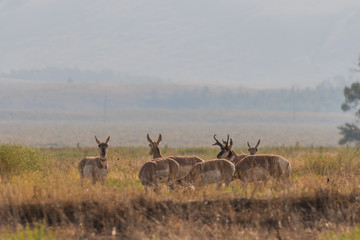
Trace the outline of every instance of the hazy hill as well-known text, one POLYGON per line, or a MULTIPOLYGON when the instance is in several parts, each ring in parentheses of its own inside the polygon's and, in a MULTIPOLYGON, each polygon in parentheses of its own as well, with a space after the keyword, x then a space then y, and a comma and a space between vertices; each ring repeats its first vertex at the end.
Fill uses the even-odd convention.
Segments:
POLYGON ((295 89, 276 89, 264 90, 228 87, 226 84, 218 86, 199 86, 170 83, 155 79, 141 78, 136 82, 134 77, 114 73, 110 71, 104 72, 98 72, 71 70, 48 69, 46 70, 18 71, 0 79, 0 109, 7 110, 31 110, 93 110, 102 111, 122 109, 221 109, 280 111, 295 112, 340 112, 340 106, 343 100, 343 88, 346 82, 342 78, 335 82, 324 82, 315 88, 295 89), (23 77, 26 79, 17 79, 13 77, 23 77))

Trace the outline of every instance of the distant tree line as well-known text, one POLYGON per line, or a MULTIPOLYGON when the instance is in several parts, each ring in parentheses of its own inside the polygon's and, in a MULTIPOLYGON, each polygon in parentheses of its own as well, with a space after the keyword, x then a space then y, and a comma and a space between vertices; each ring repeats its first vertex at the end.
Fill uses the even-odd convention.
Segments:
POLYGON ((0 91, 0 109, 45 109, 56 110, 79 109, 86 110, 101 109, 114 110, 123 108, 184 109, 227 109, 281 111, 302 112, 340 112, 339 104, 343 99, 344 79, 340 79, 341 84, 333 84, 329 82, 324 82, 314 88, 299 89, 295 88, 271 90, 250 90, 241 88, 229 89, 220 89, 210 86, 199 87, 178 85, 170 83, 164 83, 161 79, 142 77, 132 77, 125 74, 114 73, 113 71, 85 71, 77 69, 66 69, 48 68, 41 70, 22 70, 0 75, 3 77, 25 79, 29 82, 8 91, 4 85, 0 91), (44 80, 43 85, 32 80, 44 80))

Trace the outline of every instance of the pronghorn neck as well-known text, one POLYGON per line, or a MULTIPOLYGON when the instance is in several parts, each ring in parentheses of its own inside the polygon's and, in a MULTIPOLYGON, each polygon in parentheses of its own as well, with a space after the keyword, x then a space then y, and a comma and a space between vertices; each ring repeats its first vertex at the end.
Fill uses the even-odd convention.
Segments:
POLYGON ((101 156, 100 155, 97 165, 99 169, 107 169, 107 159, 105 155, 105 157, 101 156))
POLYGON ((233 160, 239 155, 233 150, 231 150, 228 156, 228 160, 232 162, 233 162, 233 160))
POLYGON ((160 149, 157 147, 153 149, 153 159, 160 158, 162 158, 162 156, 160 152, 160 149))

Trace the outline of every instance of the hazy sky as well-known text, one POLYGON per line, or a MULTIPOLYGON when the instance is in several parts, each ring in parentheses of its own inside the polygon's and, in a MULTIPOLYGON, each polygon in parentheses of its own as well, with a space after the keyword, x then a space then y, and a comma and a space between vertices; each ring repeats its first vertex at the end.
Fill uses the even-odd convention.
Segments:
POLYGON ((339 1, 329 0, 325 1, 251 0, 247 1, 227 0, 183 0, 179 1, 119 0, 95 1, 79 0, 4 0, 0 2, 0 72, 8 72, 12 70, 53 67, 62 67, 98 70, 108 69, 133 75, 143 75, 162 78, 176 82, 208 84, 228 84, 254 88, 267 88, 301 86, 312 86, 338 75, 348 77, 350 68, 356 65, 360 52, 360 1, 339 1))

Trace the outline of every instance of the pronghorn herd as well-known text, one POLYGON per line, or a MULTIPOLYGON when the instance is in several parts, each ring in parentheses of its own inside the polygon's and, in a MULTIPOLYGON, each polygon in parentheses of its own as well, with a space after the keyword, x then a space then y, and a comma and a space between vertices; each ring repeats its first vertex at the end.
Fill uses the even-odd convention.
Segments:
MULTIPOLYGON (((159 146, 162 139, 161 133, 156 141, 153 141, 147 133, 150 150, 149 153, 153 159, 144 163, 139 172, 139 178, 142 184, 146 188, 159 189, 159 184, 164 183, 172 189, 174 185, 185 186, 202 186, 214 183, 219 187, 223 184, 228 185, 233 181, 238 179, 245 185, 249 182, 267 181, 271 179, 284 180, 289 180, 291 169, 289 161, 281 156, 269 154, 256 154, 260 142, 260 138, 255 146, 251 146, 247 141, 249 155, 238 155, 232 148, 233 144, 233 140, 227 136, 227 140, 222 140, 222 144, 214 135, 215 145, 220 146, 220 151, 216 159, 204 161, 204 160, 195 156, 174 156, 162 157, 159 146)), ((95 139, 99 148, 100 156, 96 157, 87 157, 81 160, 79 164, 79 168, 81 179, 88 178, 94 183, 98 181, 104 183, 108 171, 106 155, 110 136, 102 143, 95 135, 95 139)))

